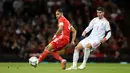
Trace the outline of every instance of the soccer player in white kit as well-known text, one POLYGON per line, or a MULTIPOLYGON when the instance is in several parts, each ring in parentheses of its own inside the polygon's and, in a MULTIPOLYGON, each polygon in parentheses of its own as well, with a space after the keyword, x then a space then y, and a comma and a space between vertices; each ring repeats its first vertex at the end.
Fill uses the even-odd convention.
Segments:
POLYGON ((77 60, 78 62, 79 56, 79 52, 82 48, 84 51, 84 56, 82 64, 78 67, 78 69, 84 69, 86 65, 87 60, 90 54, 90 52, 97 48, 101 43, 103 43, 108 40, 111 36, 111 29, 109 23, 109 22, 104 16, 104 8, 102 7, 98 7, 97 10, 97 17, 93 18, 86 29, 83 31, 82 36, 85 38, 79 42, 77 46, 75 48, 73 56, 73 63, 71 67, 66 69, 67 70, 77 69, 77 60), (92 31, 88 37, 86 37, 85 36, 92 28, 92 31), (106 35, 105 37, 105 33, 107 33, 106 35))

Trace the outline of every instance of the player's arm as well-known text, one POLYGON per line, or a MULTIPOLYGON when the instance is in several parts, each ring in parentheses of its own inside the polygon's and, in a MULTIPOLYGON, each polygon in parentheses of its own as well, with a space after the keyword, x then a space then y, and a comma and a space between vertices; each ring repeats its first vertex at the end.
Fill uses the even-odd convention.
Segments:
POLYGON ((104 37, 102 41, 101 39, 101 43, 103 43, 108 40, 111 36, 111 30, 109 22, 106 23, 106 28, 105 28, 107 33, 105 37, 104 37))
POLYGON ((71 25, 71 29, 70 29, 72 33, 72 37, 71 44, 74 44, 74 42, 76 38, 76 33, 77 33, 76 29, 72 26, 71 25))
POLYGON ((86 33, 88 33, 93 27, 93 25, 94 19, 92 20, 91 21, 88 26, 89 27, 85 27, 87 28, 83 31, 82 36, 85 37, 86 33))
POLYGON ((62 32, 64 24, 63 22, 59 22, 58 27, 58 29, 53 38, 53 39, 62 32))

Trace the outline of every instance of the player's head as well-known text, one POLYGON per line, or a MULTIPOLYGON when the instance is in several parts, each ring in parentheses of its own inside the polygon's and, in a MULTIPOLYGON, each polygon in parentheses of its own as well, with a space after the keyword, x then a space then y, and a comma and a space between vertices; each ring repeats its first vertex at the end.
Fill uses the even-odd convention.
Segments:
POLYGON ((62 15, 63 17, 63 13, 62 9, 58 9, 56 12, 56 18, 59 19, 62 15))
POLYGON ((99 18, 100 19, 104 17, 104 8, 102 7, 98 7, 96 11, 97 11, 97 15, 99 18))

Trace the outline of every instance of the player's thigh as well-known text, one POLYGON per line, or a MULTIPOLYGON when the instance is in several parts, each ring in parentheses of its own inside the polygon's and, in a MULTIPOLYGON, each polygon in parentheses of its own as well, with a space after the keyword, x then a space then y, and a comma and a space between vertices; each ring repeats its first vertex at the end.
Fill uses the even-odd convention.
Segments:
POLYGON ((86 48, 91 46, 90 41, 89 43, 89 38, 85 37, 87 38, 84 39, 79 42, 82 46, 82 48, 86 48))
POLYGON ((95 49, 100 46, 101 42, 100 44, 100 40, 96 40, 90 39, 90 43, 93 49, 94 48, 95 49))
POLYGON ((49 43, 45 48, 46 49, 50 51, 50 52, 53 51, 53 44, 49 43))
POLYGON ((60 38, 55 39, 57 40, 54 39, 51 43, 54 50, 60 50, 64 47, 69 43, 69 39, 64 37, 60 38))
POLYGON ((93 48, 92 47, 91 43, 88 42, 85 47, 85 48, 89 49, 93 48))

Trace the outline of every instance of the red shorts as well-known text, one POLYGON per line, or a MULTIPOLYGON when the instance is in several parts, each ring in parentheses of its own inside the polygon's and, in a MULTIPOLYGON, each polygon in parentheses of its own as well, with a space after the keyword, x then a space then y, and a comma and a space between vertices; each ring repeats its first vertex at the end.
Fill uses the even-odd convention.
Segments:
POLYGON ((61 36, 57 36, 54 40, 51 41, 52 46, 54 50, 54 51, 58 51, 65 47, 68 43, 69 45, 69 37, 68 36, 60 35, 61 36))

